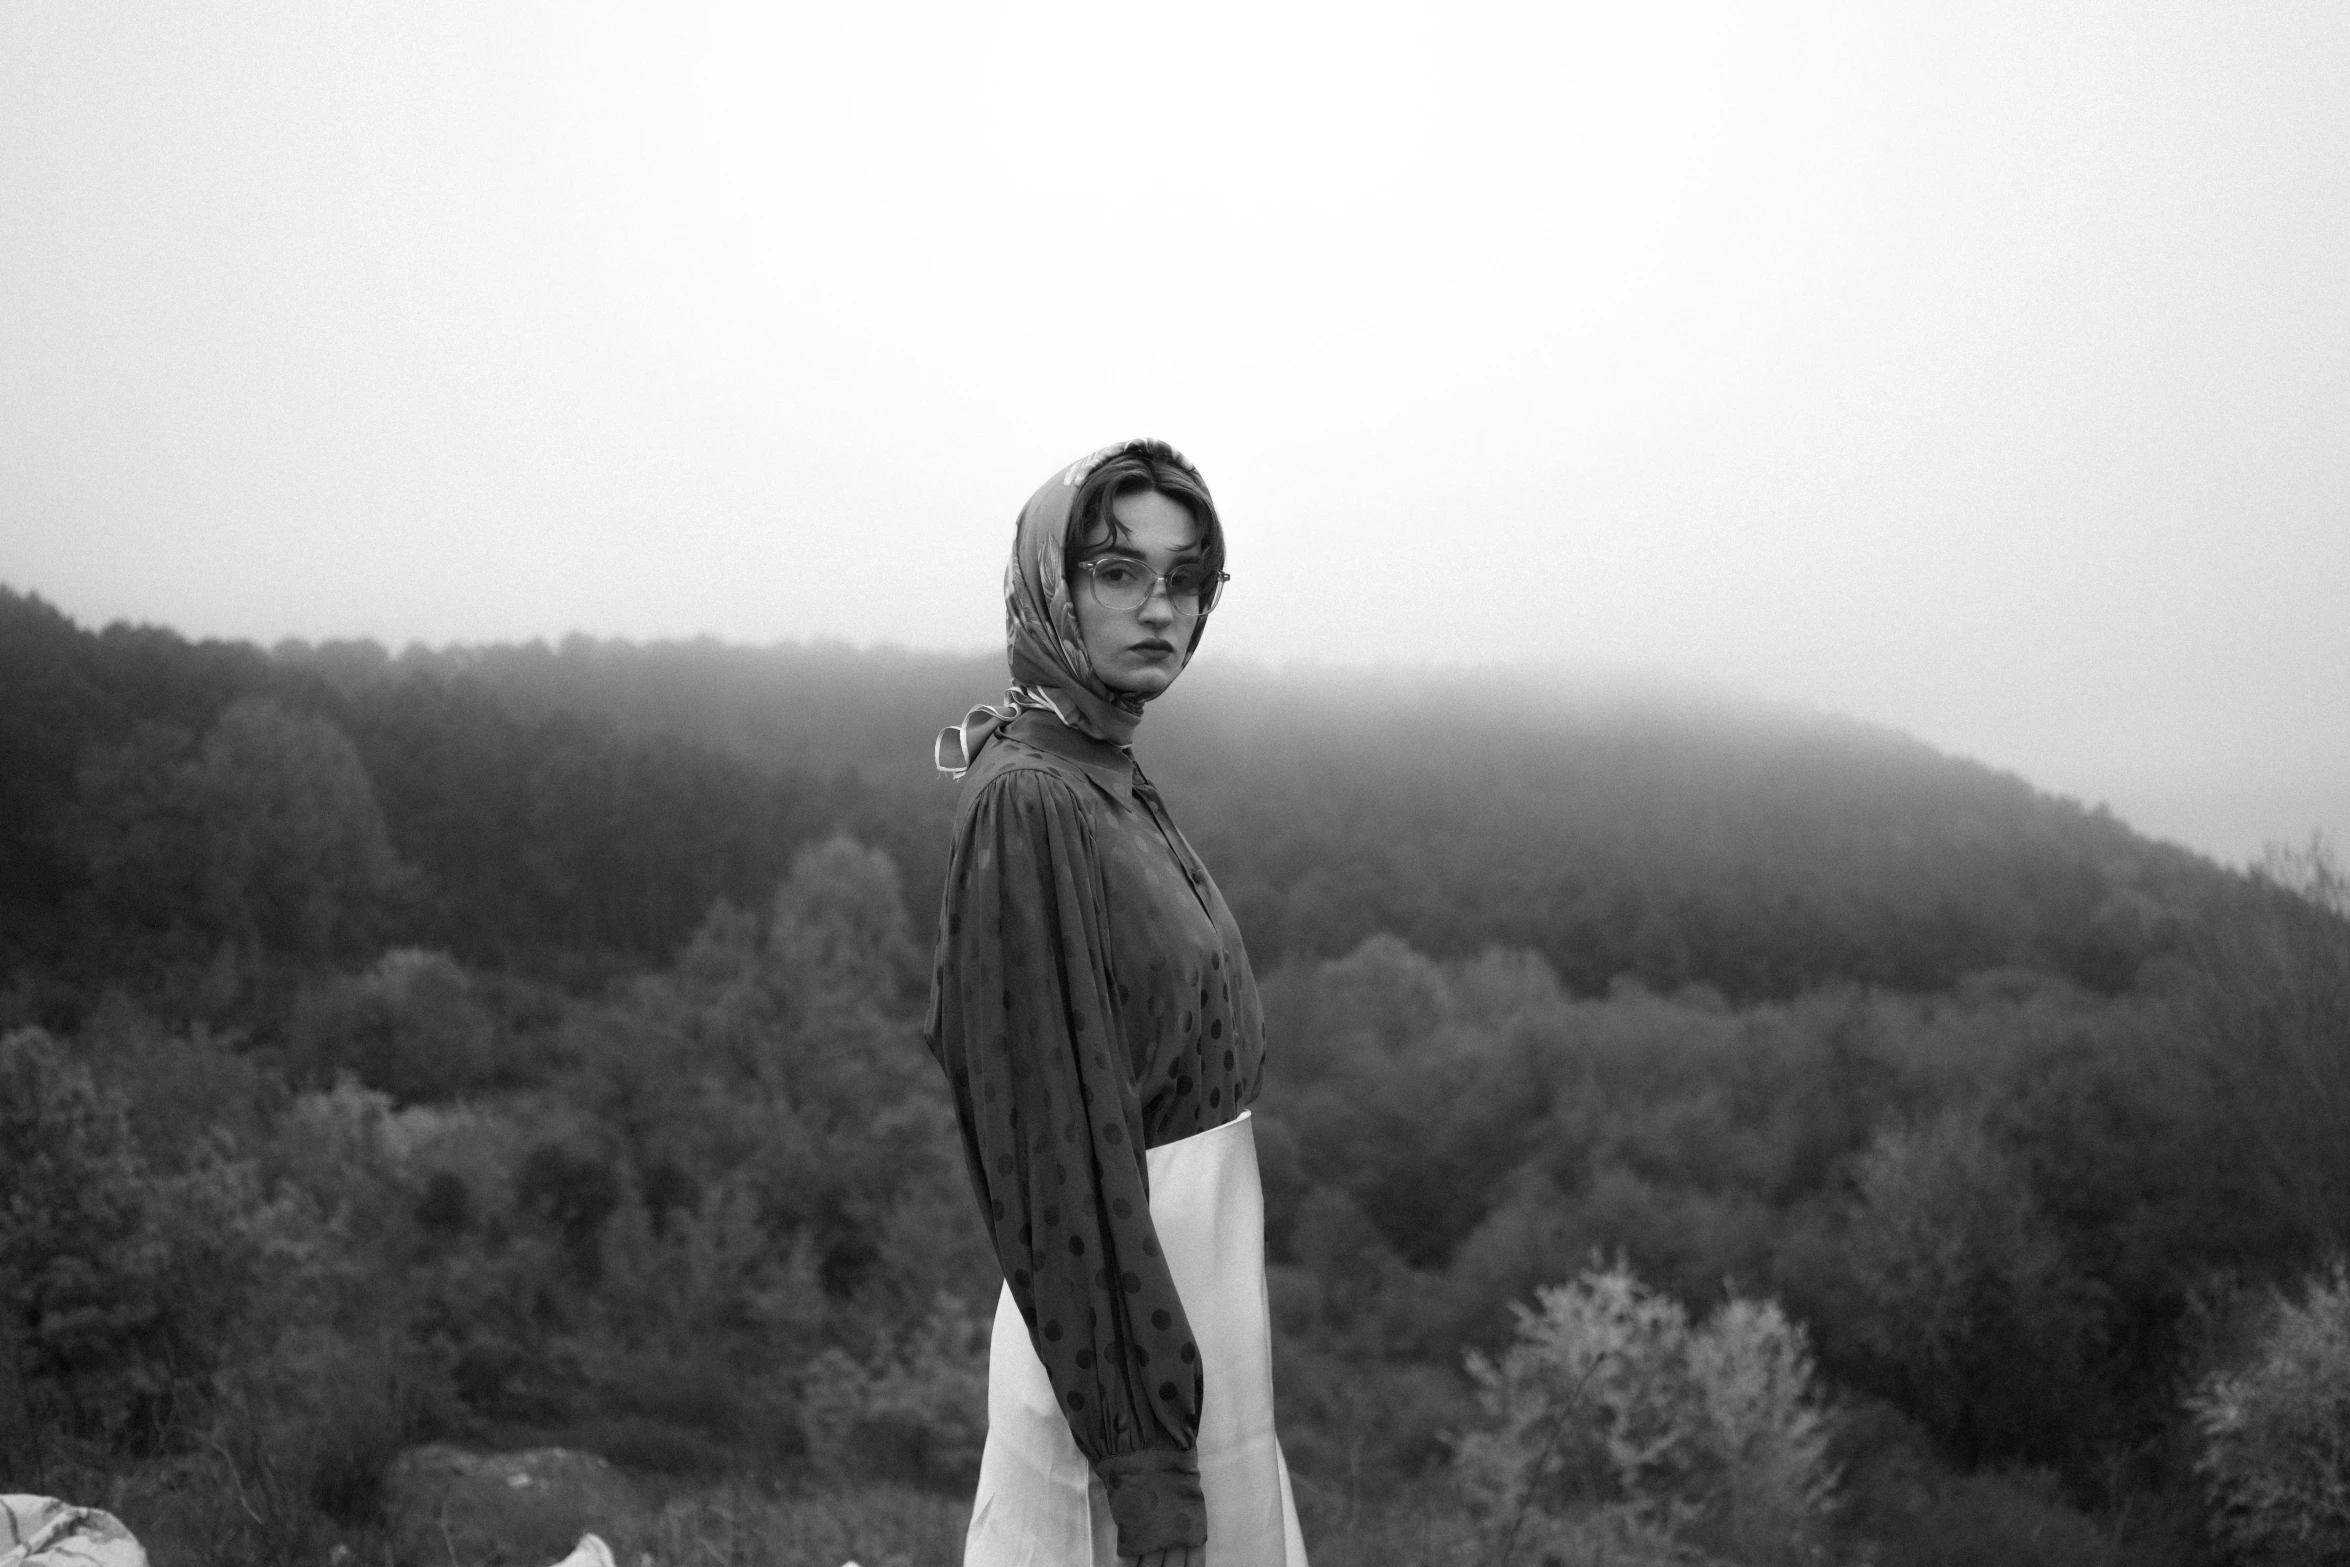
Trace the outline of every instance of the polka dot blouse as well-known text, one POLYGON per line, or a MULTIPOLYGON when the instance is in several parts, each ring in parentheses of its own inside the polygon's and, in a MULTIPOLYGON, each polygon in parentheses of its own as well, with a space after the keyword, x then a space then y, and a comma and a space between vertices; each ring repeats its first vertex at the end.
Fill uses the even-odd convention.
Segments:
POLYGON ((1126 752, 1071 730, 1049 713, 1027 711, 989 745, 964 781, 943 900, 927 1043, 953 1086, 970 1172, 1010 1289, 1080 1448, 1109 1489, 1124 1554, 1205 1537, 1192 1453, 1202 1397, 1197 1350, 1152 1229, 1144 1150, 1229 1122, 1256 1097, 1263 1061, 1261 1007, 1236 925, 1212 880, 1126 752))

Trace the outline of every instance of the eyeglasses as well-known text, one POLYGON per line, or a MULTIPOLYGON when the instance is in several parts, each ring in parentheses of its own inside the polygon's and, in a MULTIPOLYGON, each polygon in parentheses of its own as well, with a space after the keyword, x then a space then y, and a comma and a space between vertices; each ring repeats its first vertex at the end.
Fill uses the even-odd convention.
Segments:
POLYGON ((1077 563, 1075 569, 1089 574, 1091 595, 1099 606, 1114 611, 1131 611, 1144 605, 1162 582, 1166 588, 1170 606, 1177 614, 1188 617, 1209 614, 1216 606, 1230 574, 1210 571, 1193 563, 1179 564, 1164 574, 1153 571, 1145 563, 1122 556, 1104 556, 1077 563))

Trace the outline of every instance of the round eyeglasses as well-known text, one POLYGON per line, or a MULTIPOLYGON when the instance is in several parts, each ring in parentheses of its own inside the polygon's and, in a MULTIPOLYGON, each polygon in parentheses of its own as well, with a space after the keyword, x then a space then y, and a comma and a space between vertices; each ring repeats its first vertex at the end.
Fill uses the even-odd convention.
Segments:
POLYGON ((1194 563, 1179 564, 1164 573, 1156 572, 1140 561, 1120 556, 1105 556, 1077 563, 1075 569, 1087 573, 1094 602, 1107 610, 1130 611, 1142 607, 1163 582, 1173 611, 1187 617, 1209 614, 1216 606, 1230 574, 1210 571, 1194 563))

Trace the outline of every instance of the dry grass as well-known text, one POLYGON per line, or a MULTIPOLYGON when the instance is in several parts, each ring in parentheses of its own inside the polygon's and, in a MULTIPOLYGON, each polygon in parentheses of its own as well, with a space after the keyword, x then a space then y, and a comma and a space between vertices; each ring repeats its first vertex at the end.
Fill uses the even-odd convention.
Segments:
POLYGON ((1312 1560, 1327 1567, 1484 1567, 1486 1560, 1479 1530, 1459 1500, 1442 1480, 1424 1480, 1373 1488, 1322 1483, 1293 1471, 1292 1477, 1302 1532, 1312 1560))
POLYGON ((838 1567, 853 1561, 860 1567, 958 1567, 969 1510, 968 1502, 901 1486, 879 1484, 808 1495, 769 1495, 737 1486, 676 1497, 611 1543, 621 1567, 679 1567, 838 1567))

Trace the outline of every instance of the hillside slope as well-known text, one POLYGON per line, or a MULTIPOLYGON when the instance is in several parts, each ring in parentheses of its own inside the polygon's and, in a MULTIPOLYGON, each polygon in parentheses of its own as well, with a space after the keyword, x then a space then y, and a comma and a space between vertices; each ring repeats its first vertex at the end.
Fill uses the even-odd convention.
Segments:
MULTIPOLYGON (((1597 994, 1625 975, 1661 991, 1705 984, 1733 999, 1784 997, 1835 980, 1927 992, 1989 967, 2030 966, 2106 991, 2124 988, 2230 880, 2207 862, 2005 776, 1869 725, 1700 695, 1441 676, 1286 675, 1207 660, 1151 714, 1136 748, 1224 885, 1262 966, 1341 953, 1376 930, 1440 956, 1502 944, 1540 951, 1574 991, 1597 994)), ((2 928, 17 964, 60 949, 63 924, 129 917, 93 894, 92 839, 108 809, 170 813, 170 802, 88 799, 94 780, 132 766, 187 765, 231 702, 255 697, 326 720, 350 740, 407 877, 371 929, 494 962, 530 964, 555 951, 659 962, 677 949, 713 899, 762 900, 801 843, 838 828, 884 846, 898 862, 919 929, 940 874, 954 791, 927 764, 929 736, 1001 683, 994 659, 838 647, 592 642, 387 653, 371 644, 199 645, 155 628, 81 629, 38 600, 0 591, 0 652, 11 673, 0 707, 2 928)), ((194 957, 206 936, 200 901, 139 916, 194 957)))

